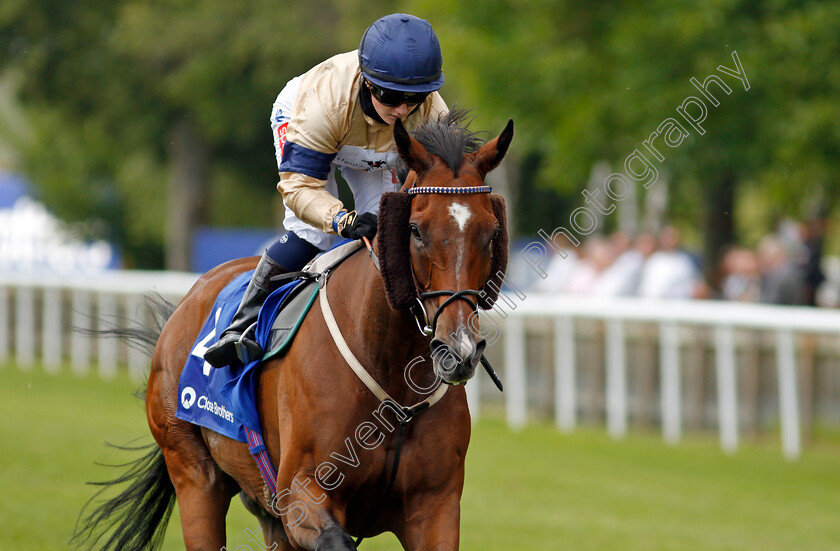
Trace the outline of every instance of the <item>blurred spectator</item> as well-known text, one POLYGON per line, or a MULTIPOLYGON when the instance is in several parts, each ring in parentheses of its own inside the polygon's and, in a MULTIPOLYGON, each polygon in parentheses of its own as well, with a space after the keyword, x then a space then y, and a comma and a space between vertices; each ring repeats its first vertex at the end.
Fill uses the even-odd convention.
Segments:
POLYGON ((567 256, 564 258, 559 254, 555 254, 552 258, 546 270, 546 278, 538 280, 532 290, 539 292, 561 292, 566 285, 571 275, 576 268, 579 261, 579 256, 577 250, 564 234, 559 234, 555 239, 555 243, 564 250, 567 256))
POLYGON ((593 237, 584 244, 581 258, 572 271, 560 292, 587 295, 593 295, 597 294, 599 278, 612 263, 615 258, 612 245, 606 240, 600 237, 593 237))
MULTIPOLYGON (((593 236, 577 248, 562 235, 557 236, 558 243, 566 253, 566 257, 555 255, 546 268, 547 277, 536 282, 532 289, 539 292, 562 293, 607 297, 636 296, 651 298, 709 298, 712 294, 703 280, 697 260, 680 247, 679 234, 673 226, 661 229, 658 239, 649 233, 642 233, 633 240, 619 230, 607 238, 593 236)), ((788 219, 779 224, 777 233, 764 238, 755 250, 735 245, 725 252, 720 261, 719 298, 734 301, 800 305, 807 304, 840 308, 840 259, 822 258, 828 218, 821 212, 806 224, 788 219), (834 269, 825 273, 826 266, 834 269)))
POLYGON ((677 298, 686 299, 695 297, 702 283, 699 276, 699 272, 692 258, 684 251, 680 250, 679 235, 676 229, 671 226, 667 226, 660 231, 659 238, 659 250, 653 253, 645 263, 642 269, 638 295, 649 298, 677 298))
POLYGON ((758 245, 758 257, 761 280, 760 300, 764 303, 790 305, 799 305, 804 304, 805 292, 805 283, 801 272, 790 258, 781 240, 775 236, 765 236, 758 245))
POLYGON ((611 236, 610 240, 614 248, 614 253, 618 258, 606 269, 598 280, 596 293, 600 296, 631 296, 636 294, 640 282, 642 269, 645 261, 656 249, 656 239, 652 234, 644 233, 638 236, 633 244, 633 248, 630 248, 631 239, 621 232, 616 232, 611 236))
POLYGON ((722 299, 727 300, 751 302, 758 302, 760 298, 761 280, 757 256, 752 250, 742 247, 733 247, 724 255, 721 264, 722 279, 720 285, 722 299))
POLYGON ((806 229, 804 224, 798 221, 788 218, 784 218, 779 223, 777 229, 776 236, 790 259, 797 265, 804 264, 807 254, 804 243, 806 229))
POLYGON ((836 308, 840 308, 840 257, 827 257, 823 263, 826 279, 819 287, 816 294, 816 305, 821 307, 836 308))
POLYGON ((827 228, 828 219, 825 210, 820 210, 803 228, 804 259, 801 267, 805 284, 804 293, 804 303, 813 306, 817 305, 816 299, 819 288, 827 278, 822 269, 823 249, 824 238, 827 228))

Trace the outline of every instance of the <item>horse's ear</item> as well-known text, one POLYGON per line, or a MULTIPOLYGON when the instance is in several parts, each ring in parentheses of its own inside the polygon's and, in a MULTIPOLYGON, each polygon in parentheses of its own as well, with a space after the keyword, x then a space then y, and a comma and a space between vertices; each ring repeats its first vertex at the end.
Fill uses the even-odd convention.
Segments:
POLYGON ((502 287, 508 261, 509 239, 506 216, 506 207, 504 198, 497 194, 491 194, 490 198, 493 211, 498 221, 500 231, 498 236, 493 241, 491 261, 490 276, 487 282, 482 289, 478 304, 480 308, 487 310, 491 308, 495 302, 502 287))
POLYGON ((471 155, 473 162, 480 172, 483 177, 498 166, 504 157, 513 138, 513 119, 510 118, 505 128, 499 136, 484 145, 477 151, 471 155))
POLYGON ((409 170, 407 174, 403 180, 401 180, 402 184, 401 191, 406 191, 407 189, 411 189, 415 185, 417 177, 417 173, 413 170, 409 170))
POLYGON ((433 161, 431 156, 421 144, 411 137, 400 119, 397 119, 394 125, 394 138, 399 154, 407 166, 419 174, 423 172, 432 165, 433 161))

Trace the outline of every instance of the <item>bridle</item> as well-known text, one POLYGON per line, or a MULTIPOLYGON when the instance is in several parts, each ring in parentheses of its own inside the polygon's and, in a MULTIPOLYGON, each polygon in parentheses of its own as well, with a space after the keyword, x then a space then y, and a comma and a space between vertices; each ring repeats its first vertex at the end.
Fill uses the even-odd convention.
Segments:
MULTIPOLYGON (((478 310, 477 302, 469 297, 482 297, 484 291, 472 289, 465 289, 456 291, 446 290, 424 291, 417 281, 413 265, 410 271, 414 282, 415 292, 414 302, 409 308, 421 333, 427 337, 435 333, 438 319, 446 307, 458 300, 463 300, 469 304, 474 313, 478 310), (447 296, 446 300, 438 306, 430 321, 423 305, 425 299, 447 296)), ((461 194, 492 193, 492 188, 488 185, 460 187, 416 186, 416 174, 412 170, 407 177, 402 191, 411 195, 426 194, 461 194)), ((482 353, 480 362, 499 390, 503 392, 503 384, 486 358, 482 353)), ((365 237, 364 242, 375 267, 380 272, 380 263, 369 240, 365 237)))
MULTIPOLYGON (((423 291, 416 279, 416 275, 412 266, 411 271, 416 293, 415 302, 410 309, 421 332, 425 336, 433 335, 440 315, 447 306, 458 300, 466 301, 475 313, 478 308, 477 303, 470 296, 481 297, 482 291, 467 289, 455 291, 447 290, 423 291), (448 296, 434 313, 431 325, 422 302, 424 299, 448 296)), ((346 345, 337 343, 345 359, 371 391, 378 396, 381 402, 399 409, 403 415, 399 417, 400 426, 395 445, 394 459, 382 497, 386 496, 393 486, 398 471, 405 427, 418 414, 430 407, 440 399, 448 387, 442 384, 432 397, 410 408, 400 406, 386 394, 377 392, 378 386, 375 382, 369 381, 370 377, 365 377, 358 368, 354 366, 355 358, 345 355, 346 345)), ((404 187, 403 191, 412 195, 423 194, 454 194, 491 193, 491 186, 472 186, 459 188, 429 187, 404 187)), ((502 382, 482 353, 480 361, 499 390, 503 390, 502 382)), ((368 238, 364 236, 363 240, 376 270, 381 271, 379 261, 368 238)), ((354 543, 357 548, 361 543, 374 516, 372 513, 367 520, 364 528, 354 543)), ((333 331, 334 320, 327 324, 333 331)), ((377 504, 377 509, 382 506, 382 500, 377 504)), ((326 302, 325 297, 322 301, 322 308, 326 302)), ((325 311, 325 319, 329 318, 325 311)))
MULTIPOLYGON (((478 308, 476 301, 469 296, 481 297, 482 291, 471 289, 467 289, 455 291, 449 290, 424 291, 417 280, 413 265, 411 271, 413 277, 416 295, 415 302, 410 309, 422 334, 429 336, 435 333, 438 320, 444 309, 457 300, 463 300, 469 304, 474 313, 478 308), (430 323, 423 303, 425 299, 449 296, 436 310, 430 323)), ((405 192, 411 195, 428 194, 462 194, 491 193, 493 189, 489 186, 484 185, 480 186, 458 187, 443 187, 433 186, 402 188, 405 192)))

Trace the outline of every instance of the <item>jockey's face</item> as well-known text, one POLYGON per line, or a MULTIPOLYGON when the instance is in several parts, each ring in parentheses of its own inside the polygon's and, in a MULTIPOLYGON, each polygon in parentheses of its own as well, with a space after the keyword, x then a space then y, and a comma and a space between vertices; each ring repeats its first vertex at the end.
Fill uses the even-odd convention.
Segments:
POLYGON ((403 102, 396 106, 386 105, 382 103, 377 99, 375 94, 371 93, 371 97, 372 103, 377 113, 383 121, 385 121, 388 125, 393 126, 398 118, 404 121, 406 116, 412 112, 418 104, 414 103, 403 102))

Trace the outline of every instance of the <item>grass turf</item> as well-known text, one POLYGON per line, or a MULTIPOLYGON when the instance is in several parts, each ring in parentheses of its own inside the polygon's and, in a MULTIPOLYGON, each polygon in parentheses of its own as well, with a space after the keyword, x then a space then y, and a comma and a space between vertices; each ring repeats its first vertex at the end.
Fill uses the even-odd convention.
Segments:
MULTIPOLYGON (((613 441, 601 431, 582 430, 565 436, 548 426, 534 426, 513 434, 499 421, 482 421, 475 426, 469 454, 462 510, 461 548, 468 550, 555 550, 597 551, 840 550, 840 446, 835 441, 806 449, 800 462, 785 462, 776 443, 748 444, 733 456, 723 455, 714 439, 692 438, 676 447, 665 446, 656 436, 632 434, 622 441, 613 441)), ((8 365, 0 368, 0 440, 2 447, 0 454, 0 549, 41 550, 66 549, 78 512, 94 490, 83 482, 112 478, 116 472, 93 463, 123 463, 135 456, 103 447, 104 440, 119 444, 150 442, 143 404, 131 396, 137 385, 122 376, 111 382, 68 374, 49 375, 37 368, 26 372, 8 365)), ((259 549, 244 533, 259 526, 235 499, 228 518, 228 550, 259 549)), ((168 528, 164 549, 183 549, 177 510, 168 528)), ((399 548, 392 535, 366 540, 362 548, 374 551, 399 548)))

